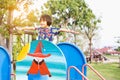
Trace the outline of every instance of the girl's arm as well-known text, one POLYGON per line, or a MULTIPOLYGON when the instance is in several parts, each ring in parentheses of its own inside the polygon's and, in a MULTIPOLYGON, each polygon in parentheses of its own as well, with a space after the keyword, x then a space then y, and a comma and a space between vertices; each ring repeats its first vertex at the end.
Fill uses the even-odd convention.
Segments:
POLYGON ((80 33, 72 30, 62 29, 60 29, 59 32, 64 32, 76 34, 78 34, 80 33))
POLYGON ((14 29, 21 30, 35 30, 35 27, 17 27, 14 29))

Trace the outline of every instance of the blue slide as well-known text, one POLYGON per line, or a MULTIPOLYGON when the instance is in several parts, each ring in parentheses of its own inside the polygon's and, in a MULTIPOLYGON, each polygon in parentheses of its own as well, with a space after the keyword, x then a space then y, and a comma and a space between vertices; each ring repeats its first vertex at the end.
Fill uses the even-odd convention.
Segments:
MULTIPOLYGON (((66 59, 67 67, 68 69, 69 66, 73 66, 77 67, 80 71, 82 71, 82 67, 85 63, 86 65, 86 60, 84 55, 80 49, 75 45, 68 43, 62 42, 64 43, 60 43, 56 45, 62 50, 62 51, 66 59)), ((70 72, 70 80, 82 80, 82 76, 77 72, 75 71, 77 70, 71 69, 70 72)), ((86 66, 84 70, 84 75, 86 75, 86 66)))
POLYGON ((6 48, 5 50, 1 45, 0 47, 0 80, 10 80, 11 66, 10 58, 7 51, 6 52, 6 48))

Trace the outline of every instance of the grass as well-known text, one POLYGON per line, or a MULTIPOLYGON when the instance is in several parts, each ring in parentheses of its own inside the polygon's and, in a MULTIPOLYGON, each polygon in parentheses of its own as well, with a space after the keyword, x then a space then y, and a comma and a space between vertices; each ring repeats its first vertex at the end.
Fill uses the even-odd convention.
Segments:
POLYGON ((104 56, 106 56, 108 58, 114 59, 118 59, 120 56, 120 55, 112 55, 104 54, 104 56))
MULTIPOLYGON (((99 72, 106 80, 120 80, 120 71, 119 64, 117 63, 108 63, 102 64, 104 63, 99 63, 95 64, 97 63, 93 63, 91 64, 90 64, 93 68, 99 72)), ((99 78, 98 77, 94 72, 93 74, 93 70, 92 72, 88 67, 88 70, 87 75, 88 79, 93 80, 102 80, 99 78)))

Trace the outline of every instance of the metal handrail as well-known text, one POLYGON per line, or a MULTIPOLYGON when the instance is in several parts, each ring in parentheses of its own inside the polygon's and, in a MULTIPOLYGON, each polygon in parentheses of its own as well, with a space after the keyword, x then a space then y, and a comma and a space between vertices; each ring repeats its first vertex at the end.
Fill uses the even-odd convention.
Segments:
MULTIPOLYGON (((101 74, 96 71, 93 67, 88 64, 84 64, 82 68, 82 72, 84 75, 84 67, 87 66, 94 72, 103 80, 106 80, 101 74)), ((82 80, 84 80, 84 77, 82 77, 82 80)))
POLYGON ((72 68, 76 70, 79 74, 87 80, 88 80, 88 79, 78 68, 74 66, 70 66, 67 71, 67 80, 70 80, 70 69, 72 68))

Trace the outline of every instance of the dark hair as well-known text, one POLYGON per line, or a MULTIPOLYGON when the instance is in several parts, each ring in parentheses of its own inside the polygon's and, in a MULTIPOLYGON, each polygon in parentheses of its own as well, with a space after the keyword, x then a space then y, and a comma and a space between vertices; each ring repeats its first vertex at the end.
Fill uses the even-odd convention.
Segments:
POLYGON ((41 22, 41 20, 46 21, 48 26, 50 26, 52 23, 52 19, 50 15, 44 14, 42 16, 41 14, 40 20, 41 22))

